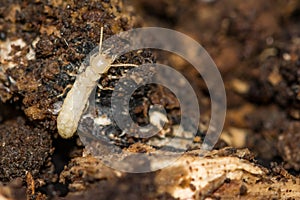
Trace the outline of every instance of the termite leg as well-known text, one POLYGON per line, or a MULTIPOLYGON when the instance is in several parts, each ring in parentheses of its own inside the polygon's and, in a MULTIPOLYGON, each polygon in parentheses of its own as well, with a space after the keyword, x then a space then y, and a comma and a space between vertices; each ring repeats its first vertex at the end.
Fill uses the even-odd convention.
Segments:
POLYGON ((74 85, 70 84, 66 86, 63 90, 62 94, 57 95, 56 97, 58 98, 62 97, 66 94, 68 89, 72 88, 72 86, 74 85))
POLYGON ((67 72, 67 75, 71 77, 76 77, 78 74, 71 72, 67 72))
POLYGON ((97 85, 100 90, 114 90, 114 88, 110 87, 103 87, 102 85, 98 84, 97 85))

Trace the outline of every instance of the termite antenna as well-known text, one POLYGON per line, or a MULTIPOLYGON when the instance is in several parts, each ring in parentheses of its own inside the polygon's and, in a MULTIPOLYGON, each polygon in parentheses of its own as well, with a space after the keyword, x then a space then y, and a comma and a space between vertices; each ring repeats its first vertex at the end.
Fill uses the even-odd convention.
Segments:
POLYGON ((99 49, 99 54, 103 53, 102 52, 102 47, 103 33, 103 28, 102 26, 100 32, 100 36, 99 49))
POLYGON ((111 64, 110 67, 127 67, 125 66, 130 67, 139 67, 139 65, 133 64, 128 63, 130 64, 124 64, 120 63, 122 64, 111 64))

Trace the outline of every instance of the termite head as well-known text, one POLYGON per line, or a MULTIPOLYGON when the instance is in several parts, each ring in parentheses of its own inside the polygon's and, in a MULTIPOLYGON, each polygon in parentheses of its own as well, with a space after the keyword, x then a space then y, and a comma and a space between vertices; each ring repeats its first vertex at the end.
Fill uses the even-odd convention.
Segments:
POLYGON ((92 70, 97 73, 99 74, 103 74, 107 72, 110 67, 111 63, 112 63, 112 59, 105 55, 105 54, 98 53, 91 56, 89 65, 90 65, 92 70))

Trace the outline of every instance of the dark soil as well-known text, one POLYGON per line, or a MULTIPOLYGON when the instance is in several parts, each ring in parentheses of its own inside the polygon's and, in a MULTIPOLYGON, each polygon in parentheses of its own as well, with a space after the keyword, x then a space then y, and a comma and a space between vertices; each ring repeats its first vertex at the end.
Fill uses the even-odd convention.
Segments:
POLYGON ((44 130, 40 128, 36 127, 33 129, 29 126, 25 124, 25 120, 20 117, 13 120, 9 120, 0 125, 1 152, 1 158, 0 162, 1 166, 0 180, 3 182, 7 182, 12 180, 18 177, 24 178, 27 171, 30 171, 35 178, 39 173, 42 166, 49 166, 50 158, 51 153, 52 155, 52 143, 51 136, 44 130))

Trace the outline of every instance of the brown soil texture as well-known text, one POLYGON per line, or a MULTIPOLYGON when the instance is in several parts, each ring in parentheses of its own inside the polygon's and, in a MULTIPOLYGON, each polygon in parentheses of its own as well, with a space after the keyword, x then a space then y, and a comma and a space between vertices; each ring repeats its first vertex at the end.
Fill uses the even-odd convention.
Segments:
MULTIPOLYGON (((283 187, 281 183, 294 187, 300 175, 300 28, 298 24, 300 17, 300 3, 296 0, 283 1, 195 0, 102 0, 80 1, 44 0, 1 0, 0 8, 0 199, 142 199, 175 199, 168 184, 156 180, 177 181, 155 172, 144 174, 121 174, 104 166, 96 159, 89 156, 78 136, 65 140, 58 135, 56 125, 58 110, 80 71, 81 64, 87 55, 99 44, 100 28, 104 28, 104 39, 117 33, 137 27, 150 26, 165 27, 183 32, 197 41, 205 48, 217 65, 223 77, 227 95, 227 114, 224 129, 215 149, 230 148, 208 156, 216 159, 228 156, 266 167, 258 179, 251 171, 245 176, 262 184, 258 187, 265 191, 259 197, 259 192, 250 194, 251 180, 247 184, 246 178, 234 181, 227 178, 211 181, 211 187, 193 197, 197 199, 214 198, 229 198, 228 194, 237 195, 242 199, 275 198, 275 188, 283 187), (238 151, 234 148, 248 148, 252 153, 245 150, 238 151), (266 187, 271 182, 275 184, 274 188, 266 187), (22 40, 14 44, 8 42, 22 40), (35 54, 29 54, 33 50, 35 54)), ((197 92, 201 110, 200 128, 189 150, 197 149, 205 134, 210 115, 210 100, 205 84, 196 71, 186 62, 176 56, 153 50, 142 50, 129 53, 118 58, 114 63, 125 63, 140 64, 160 62, 170 65, 185 75, 197 92)), ((138 89, 132 96, 130 113, 134 121, 141 125, 148 124, 150 120, 147 112, 152 105, 159 104, 165 107, 169 121, 158 138, 163 139, 173 136, 173 127, 178 124, 180 115, 180 105, 172 92, 165 88, 152 84, 138 89)), ((103 135, 116 145, 133 152, 150 152, 157 147, 142 146, 149 140, 124 134, 113 122, 109 129, 105 129, 103 135)), ((117 82, 130 67, 112 68, 98 81, 103 88, 113 88, 117 82)), ((110 108, 111 90, 102 90, 98 88, 99 107, 104 110, 110 108)), ((179 185, 196 191, 193 186, 181 180, 179 185)), ((179 169, 172 172, 184 176, 179 169)), ((300 191, 293 188, 290 192, 295 194, 300 191)), ((149 74, 144 74, 142 78, 147 79, 149 74)))

